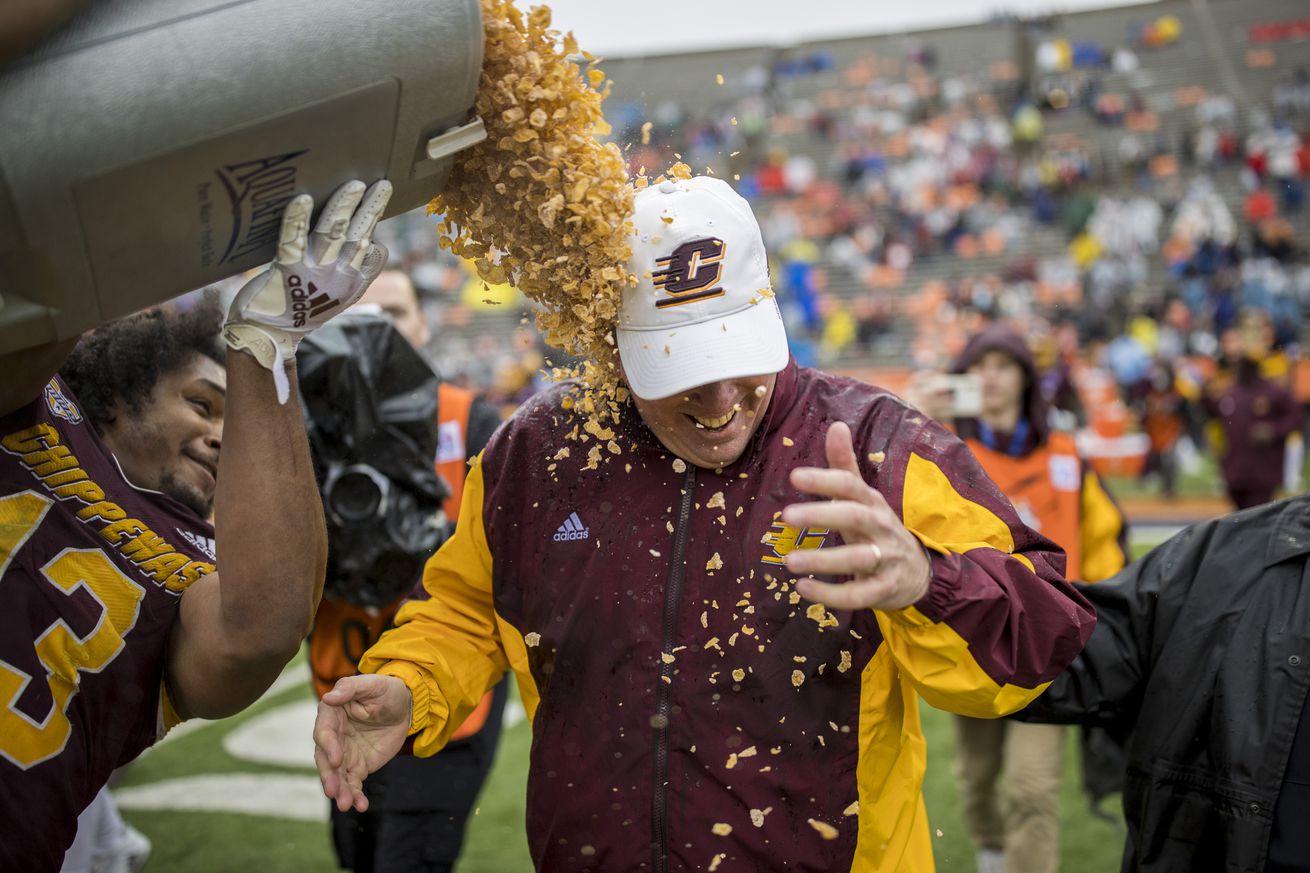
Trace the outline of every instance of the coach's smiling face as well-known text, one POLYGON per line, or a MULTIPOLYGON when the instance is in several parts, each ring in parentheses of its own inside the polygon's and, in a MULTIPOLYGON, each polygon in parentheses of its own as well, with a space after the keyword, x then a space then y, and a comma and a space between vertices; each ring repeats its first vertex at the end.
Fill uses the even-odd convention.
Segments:
POLYGON ((705 384, 663 399, 647 400, 633 395, 635 404, 644 422, 669 451, 688 462, 702 468, 713 469, 729 465, 740 458, 763 419, 776 383, 776 374, 737 378, 705 384))
POLYGON ((172 371, 161 375, 150 397, 141 399, 137 404, 116 403, 113 420, 102 427, 104 440, 115 456, 128 480, 137 487, 162 492, 207 518, 212 510, 223 428, 226 379, 224 366, 197 352, 172 371))

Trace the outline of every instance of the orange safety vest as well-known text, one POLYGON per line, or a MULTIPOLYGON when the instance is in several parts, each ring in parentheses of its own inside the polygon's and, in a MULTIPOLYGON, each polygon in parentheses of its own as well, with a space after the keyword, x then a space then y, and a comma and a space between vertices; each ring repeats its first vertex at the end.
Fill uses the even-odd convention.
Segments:
MULTIPOLYGON (((358 664, 364 653, 391 624, 403 598, 385 608, 367 608, 322 598, 311 634, 309 656, 313 685, 318 696, 322 697, 340 678, 358 674, 358 664)), ((471 391, 442 383, 439 387, 438 416, 439 439, 435 468, 449 488, 450 494, 443 503, 443 510, 449 520, 457 517, 467 470, 467 437, 469 418, 475 395, 471 391)), ((485 723, 491 707, 492 691, 488 693, 451 738, 455 740, 468 737, 480 730, 485 723)))
POLYGON ((1081 579, 1081 539, 1083 468, 1074 440, 1070 435, 1057 432, 1051 434, 1045 445, 1024 456, 1015 457, 991 449, 976 439, 970 438, 966 442, 985 471, 1007 498, 1012 502, 1021 518, 1027 525, 1063 548, 1067 555, 1066 579, 1081 579))
POLYGON ((470 413, 475 396, 474 392, 442 382, 439 386, 439 437, 435 466, 438 473, 450 489, 450 494, 443 504, 443 509, 448 519, 457 519, 467 470, 467 436, 470 413))

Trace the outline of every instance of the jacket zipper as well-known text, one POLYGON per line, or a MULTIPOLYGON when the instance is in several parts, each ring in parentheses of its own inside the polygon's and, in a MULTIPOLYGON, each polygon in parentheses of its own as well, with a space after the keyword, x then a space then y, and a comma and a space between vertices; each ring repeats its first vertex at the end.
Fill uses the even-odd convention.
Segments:
MULTIPOLYGON (((668 845, 667 820, 667 787, 672 675, 674 666, 661 657, 659 680, 657 684, 657 718, 662 727, 655 730, 654 769, 652 792, 652 870, 656 873, 666 873, 668 845)), ((694 497, 695 467, 689 465, 683 485, 677 525, 669 567, 664 608, 661 652, 671 652, 676 643, 681 590, 684 574, 690 515, 694 497)))

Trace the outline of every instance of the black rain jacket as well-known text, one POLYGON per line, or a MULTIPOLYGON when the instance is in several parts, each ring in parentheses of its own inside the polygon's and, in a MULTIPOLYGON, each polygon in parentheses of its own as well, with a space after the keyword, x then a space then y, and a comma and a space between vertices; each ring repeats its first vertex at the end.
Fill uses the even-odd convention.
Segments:
POLYGON ((1301 496, 1192 526, 1109 580, 1077 588, 1097 608, 1098 624, 1087 647, 1049 689, 1020 715, 1023 719, 1105 727, 1128 746, 1123 801, 1128 829, 1122 871, 1264 873, 1276 803, 1310 681, 1310 581, 1306 577, 1310 545, 1310 496, 1301 496))

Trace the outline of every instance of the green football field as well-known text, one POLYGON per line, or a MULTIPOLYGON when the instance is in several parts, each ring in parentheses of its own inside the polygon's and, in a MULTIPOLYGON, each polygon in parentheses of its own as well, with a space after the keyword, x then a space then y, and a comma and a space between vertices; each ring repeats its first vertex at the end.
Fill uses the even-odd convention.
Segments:
MULTIPOLYGON (((298 873, 336 870, 326 823, 326 801, 318 791, 309 732, 313 703, 303 662, 297 660, 263 700, 234 719, 185 725, 128 769, 115 789, 126 817, 155 843, 147 873, 298 873)), ((459 873, 517 873, 531 871, 522 824, 526 769, 530 738, 528 725, 521 719, 506 728, 496 762, 469 828, 459 873)), ((973 871, 973 852, 961 822, 951 770, 952 738, 951 716, 923 706, 929 752, 925 791, 939 871, 973 871)), ((1062 804, 1063 837, 1061 869, 1067 873, 1102 873, 1118 869, 1123 828, 1094 817, 1078 787, 1076 735, 1070 730, 1062 804)), ((1149 544, 1136 542, 1134 551, 1140 554, 1149 544)), ((1117 803, 1106 804, 1117 814, 1117 803)))
MULTIPOLYGON (((335 870, 326 824, 274 815, 211 811, 215 808, 239 808, 269 780, 269 791, 283 791, 288 777, 302 781, 311 792, 316 779, 311 767, 249 762, 227 751, 223 740, 254 719, 313 699, 307 687, 290 689, 269 698, 238 718, 210 724, 153 750, 129 770, 118 788, 124 800, 174 780, 180 790, 191 784, 196 792, 221 792, 209 798, 209 809, 178 811, 178 802, 157 804, 163 808, 123 809, 126 818, 150 837, 155 849, 146 871, 188 873, 292 873, 335 870), (196 776, 226 777, 196 782, 196 776)), ((527 724, 521 721, 504 732, 496 763, 471 822, 460 873, 514 873, 531 870, 522 824, 525 775, 530 737, 527 724)), ((961 824, 950 765, 952 738, 950 716, 924 706, 923 713, 929 748, 929 764, 925 788, 939 871, 973 871, 972 851, 961 824)), ((1103 873, 1117 868, 1122 835, 1115 829, 1091 815, 1077 785, 1077 756, 1071 731, 1062 808, 1065 829, 1061 869, 1067 873, 1103 873)))

